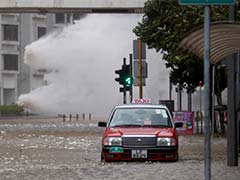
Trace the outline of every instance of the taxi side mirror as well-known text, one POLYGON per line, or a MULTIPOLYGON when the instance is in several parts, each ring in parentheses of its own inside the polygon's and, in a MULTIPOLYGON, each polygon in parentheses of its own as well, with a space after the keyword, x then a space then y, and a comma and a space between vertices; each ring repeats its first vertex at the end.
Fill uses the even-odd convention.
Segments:
POLYGON ((98 122, 98 127, 106 127, 107 125, 107 123, 105 122, 98 122))
POLYGON ((175 123, 175 128, 179 128, 183 127, 183 122, 175 122, 174 125, 175 123))

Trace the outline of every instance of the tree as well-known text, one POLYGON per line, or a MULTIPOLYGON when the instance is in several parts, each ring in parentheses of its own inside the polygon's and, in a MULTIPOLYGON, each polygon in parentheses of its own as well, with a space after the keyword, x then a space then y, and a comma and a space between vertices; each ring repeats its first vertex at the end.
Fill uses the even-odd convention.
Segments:
MULTIPOLYGON (((163 58, 166 62, 166 67, 170 69, 170 77, 172 81, 175 85, 178 84, 182 88, 186 89, 188 93, 193 93, 198 85, 199 81, 203 81, 203 60, 190 52, 179 48, 179 43, 192 29, 203 25, 204 18, 203 17, 203 8, 198 6, 181 6, 178 4, 178 0, 149 0, 145 3, 144 10, 145 14, 144 15, 141 22, 132 30, 141 40, 147 44, 149 48, 154 48, 158 52, 163 53, 163 58)), ((214 6, 212 9, 212 20, 216 21, 221 20, 227 20, 227 6, 214 6)))

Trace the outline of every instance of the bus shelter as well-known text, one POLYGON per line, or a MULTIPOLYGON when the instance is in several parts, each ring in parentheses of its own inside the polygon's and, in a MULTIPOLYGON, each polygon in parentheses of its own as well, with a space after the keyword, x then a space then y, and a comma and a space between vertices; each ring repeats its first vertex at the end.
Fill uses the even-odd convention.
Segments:
MULTIPOLYGON (((239 84, 240 78, 240 60, 239 56, 240 48, 240 22, 221 21, 216 22, 212 22, 210 25, 210 64, 214 65, 226 58, 228 74, 228 86, 227 105, 228 109, 227 112, 228 116, 227 125, 227 160, 229 166, 238 166, 238 159, 239 135, 239 126, 240 118, 239 114, 240 108, 240 88, 239 84)), ((179 47, 187 50, 197 55, 198 57, 203 58, 204 54, 204 30, 203 26, 199 26, 201 27, 196 28, 189 32, 185 38, 180 42, 179 47)))

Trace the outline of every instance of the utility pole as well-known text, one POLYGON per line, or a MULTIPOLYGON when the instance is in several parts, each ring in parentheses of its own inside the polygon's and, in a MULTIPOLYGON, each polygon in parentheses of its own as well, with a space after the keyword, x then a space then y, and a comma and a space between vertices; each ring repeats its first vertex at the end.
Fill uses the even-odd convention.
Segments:
POLYGON ((210 72, 210 16, 210 7, 211 6, 208 5, 204 6, 204 87, 205 85, 204 92, 204 111, 205 119, 204 117, 205 123, 205 129, 205 156, 205 180, 210 180, 211 178, 211 145, 210 126, 211 119, 210 112, 210 86, 210 76, 209 78, 210 72))
POLYGON ((142 43, 140 39, 138 39, 138 54, 139 62, 138 60, 139 66, 139 97, 141 100, 143 96, 142 77, 142 43))
MULTIPOLYGON (((228 63, 228 124, 227 129, 228 127, 227 136, 227 162, 228 166, 238 166, 238 150, 237 131, 237 127, 238 125, 237 120, 236 103, 237 105, 236 98, 236 71, 235 67, 237 67, 237 55, 236 53, 234 54, 229 56, 228 63)), ((231 5, 230 7, 229 5, 229 21, 235 21, 235 5, 231 5)))

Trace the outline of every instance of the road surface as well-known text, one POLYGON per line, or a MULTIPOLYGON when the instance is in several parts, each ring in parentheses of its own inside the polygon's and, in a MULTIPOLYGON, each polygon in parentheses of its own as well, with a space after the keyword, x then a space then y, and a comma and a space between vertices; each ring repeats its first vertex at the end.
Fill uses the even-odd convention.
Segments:
MULTIPOLYGON (((178 162, 139 162, 102 163, 100 160, 101 136, 103 129, 97 126, 97 120, 75 120, 63 122, 61 118, 27 118, 23 117, 15 119, 0 119, 0 179, 3 180, 61 180, 113 180, 111 179, 120 180, 144 180, 148 179, 157 180, 204 180, 204 136, 200 135, 184 136, 180 136, 180 145, 179 149, 180 159, 178 162)), ((214 138, 212 148, 212 180, 237 180, 240 176, 240 167, 228 167, 226 159, 226 138, 214 138)))

